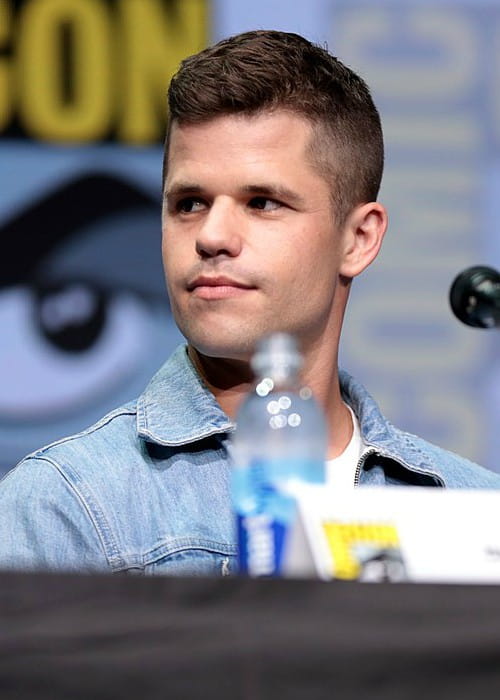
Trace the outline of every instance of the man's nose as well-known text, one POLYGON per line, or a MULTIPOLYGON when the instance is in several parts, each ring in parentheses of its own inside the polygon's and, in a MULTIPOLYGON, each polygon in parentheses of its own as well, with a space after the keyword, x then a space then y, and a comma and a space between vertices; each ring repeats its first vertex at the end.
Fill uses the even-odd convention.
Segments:
POLYGON ((196 239, 196 251, 202 258, 209 258, 221 255, 232 257, 239 255, 242 246, 241 231, 242 222, 235 209, 231 204, 214 202, 198 231, 196 239))

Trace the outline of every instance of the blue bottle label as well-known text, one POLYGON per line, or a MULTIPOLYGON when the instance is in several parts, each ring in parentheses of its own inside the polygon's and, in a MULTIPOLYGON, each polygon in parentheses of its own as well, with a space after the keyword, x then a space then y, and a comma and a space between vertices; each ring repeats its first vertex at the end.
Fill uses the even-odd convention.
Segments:
POLYGON ((288 473, 289 462, 282 460, 267 460, 255 459, 246 469, 234 469, 232 487, 237 520, 237 528, 239 551, 239 572, 253 577, 266 576, 279 576, 282 572, 283 558, 288 531, 293 521, 295 510, 295 499, 280 489, 280 484, 285 482, 284 476, 288 473))
POLYGON ((263 577, 280 576, 282 572, 284 549, 288 526, 284 523, 264 513, 246 516, 237 515, 237 521, 239 552, 239 570, 241 574, 253 577, 263 577))

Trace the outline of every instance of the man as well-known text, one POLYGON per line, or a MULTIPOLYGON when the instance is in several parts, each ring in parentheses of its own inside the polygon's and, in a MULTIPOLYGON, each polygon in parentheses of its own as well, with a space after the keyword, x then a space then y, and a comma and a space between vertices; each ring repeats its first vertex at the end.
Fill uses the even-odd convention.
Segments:
POLYGON ((7 476, 0 489, 0 565, 30 568, 125 571, 152 574, 227 574, 235 570, 236 543, 230 502, 228 445, 238 407, 252 382, 249 360, 257 340, 271 331, 285 331, 299 338, 304 357, 303 378, 325 410, 330 432, 328 448, 329 477, 340 488, 354 483, 499 488, 500 476, 391 427, 364 389, 336 366, 339 338, 351 281, 375 259, 388 222, 385 208, 376 200, 384 163, 380 118, 363 81, 324 50, 293 34, 260 30, 233 37, 184 61, 169 90, 170 116, 164 162, 163 256, 173 314, 188 343, 171 357, 138 400, 112 412, 88 430, 31 454, 7 476))

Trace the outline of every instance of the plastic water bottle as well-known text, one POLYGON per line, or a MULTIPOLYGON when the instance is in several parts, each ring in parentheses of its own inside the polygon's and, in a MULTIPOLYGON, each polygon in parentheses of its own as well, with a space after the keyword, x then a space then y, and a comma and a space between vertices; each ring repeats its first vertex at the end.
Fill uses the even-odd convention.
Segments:
POLYGON ((256 379, 253 390, 244 401, 237 416, 237 427, 232 439, 232 455, 233 459, 232 486, 233 505, 237 521, 240 574, 252 576, 282 576, 288 534, 296 514, 295 498, 291 495, 299 482, 322 483, 325 479, 325 467, 327 434, 324 416, 307 387, 301 387, 299 380, 302 358, 294 338, 288 334, 277 333, 264 338, 258 346, 251 363, 256 379))

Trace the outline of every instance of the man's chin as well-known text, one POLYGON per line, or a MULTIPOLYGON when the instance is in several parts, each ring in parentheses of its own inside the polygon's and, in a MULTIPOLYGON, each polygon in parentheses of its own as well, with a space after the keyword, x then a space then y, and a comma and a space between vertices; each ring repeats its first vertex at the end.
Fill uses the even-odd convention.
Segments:
POLYGON ((258 338, 253 336, 249 337, 236 334, 195 333, 183 332, 190 346, 199 354, 209 358, 241 361, 248 362, 251 358, 255 348, 258 338))
POLYGON ((215 343, 199 342, 188 339, 188 345, 198 354, 212 359, 231 360, 249 362, 252 356, 254 350, 255 344, 247 344, 223 343, 219 342, 215 343))
POLYGON ((257 344, 263 336, 270 333, 273 324, 260 323, 258 328, 245 317, 225 323, 200 324, 178 323, 180 329, 187 340, 189 345, 201 355, 208 357, 247 362, 251 359, 257 344))

